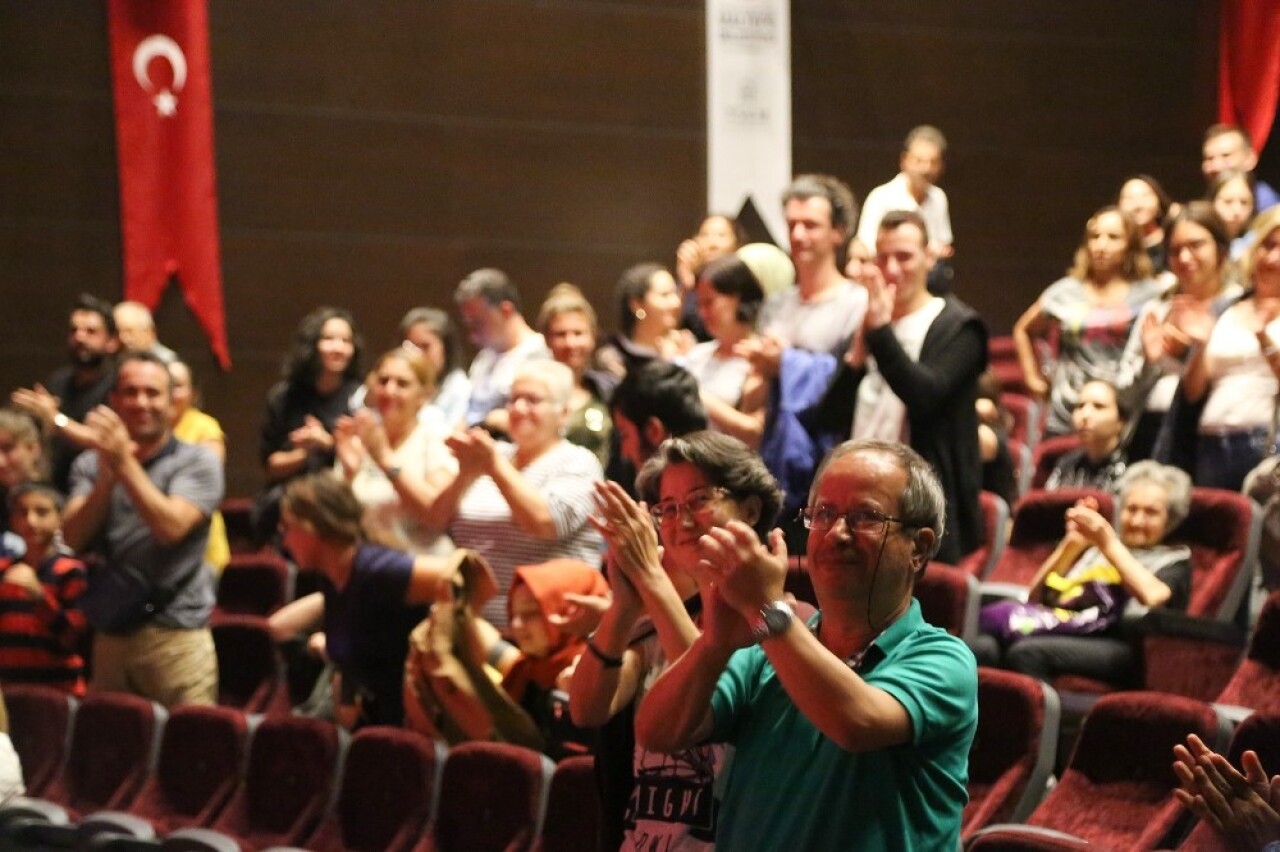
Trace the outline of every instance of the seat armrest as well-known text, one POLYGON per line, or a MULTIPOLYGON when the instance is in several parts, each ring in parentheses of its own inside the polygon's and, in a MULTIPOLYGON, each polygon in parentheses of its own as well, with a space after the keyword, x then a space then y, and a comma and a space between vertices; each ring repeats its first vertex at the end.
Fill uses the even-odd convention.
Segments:
POLYGON ((123 835, 136 839, 151 840, 156 838, 155 830, 150 821, 122 811, 100 811, 84 817, 78 825, 82 836, 91 836, 100 834, 123 835))
POLYGON ((187 828, 172 832, 165 837, 162 846, 163 852, 242 852, 239 843, 229 836, 211 829, 195 828, 187 828))
POLYGON ((1190 615, 1182 611, 1158 608, 1147 612, 1132 625, 1132 629, 1143 635, 1159 635, 1210 642, 1244 649, 1248 634, 1239 626, 1234 623, 1190 615))
POLYGON ((965 848, 969 848, 977 839, 986 835, 993 834, 1009 837, 1026 837, 1029 843, 1034 843, 1035 839, 1040 839, 1060 849, 1089 848, 1090 844, 1086 840, 1071 834, 1039 826, 1029 826, 1024 824, 1004 823, 986 827, 975 832, 965 842, 965 848))
POLYGON ((32 819, 41 820, 57 825, 67 825, 70 821, 69 815, 65 808, 47 800, 27 797, 18 797, 11 800, 0 809, 0 826, 6 825, 12 821, 23 819, 32 819))
POLYGON ((998 600, 1011 599, 1026 602, 1029 592, 1029 587, 1020 584, 1003 582, 981 582, 979 586, 982 605, 998 600))

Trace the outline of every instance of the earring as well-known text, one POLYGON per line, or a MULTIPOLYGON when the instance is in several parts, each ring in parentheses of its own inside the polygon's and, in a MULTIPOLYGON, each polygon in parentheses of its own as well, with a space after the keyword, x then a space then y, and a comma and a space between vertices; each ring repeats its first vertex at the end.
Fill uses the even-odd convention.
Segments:
POLYGON ((642 308, 636 310, 635 315, 636 319, 641 321, 645 319, 647 315, 645 310, 642 308))

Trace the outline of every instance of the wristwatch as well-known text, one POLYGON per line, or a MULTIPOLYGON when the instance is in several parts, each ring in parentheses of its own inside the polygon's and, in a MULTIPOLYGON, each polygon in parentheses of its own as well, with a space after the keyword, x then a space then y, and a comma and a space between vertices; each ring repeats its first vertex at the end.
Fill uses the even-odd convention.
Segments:
POLYGON ((52 419, 52 422, 55 428, 59 430, 66 428, 70 421, 70 418, 62 412, 57 412, 52 419))
POLYGON ((766 640, 780 635, 787 631, 795 619, 795 612, 786 600, 777 600, 764 605, 751 626, 754 640, 758 644, 766 640))

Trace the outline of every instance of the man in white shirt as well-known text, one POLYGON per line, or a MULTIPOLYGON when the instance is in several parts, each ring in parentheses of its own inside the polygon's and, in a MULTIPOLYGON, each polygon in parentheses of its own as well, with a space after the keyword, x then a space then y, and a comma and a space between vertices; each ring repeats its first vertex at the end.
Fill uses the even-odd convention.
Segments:
POLYGON ((884 215, 893 210, 917 211, 924 220, 930 236, 929 251, 935 260, 945 260, 954 255, 953 239, 947 195, 935 184, 943 171, 946 140, 940 130, 928 125, 914 127, 907 135, 900 158, 900 173, 889 182, 873 189, 866 199, 857 232, 857 244, 853 250, 866 260, 874 255, 877 234, 884 215))
POLYGON ((946 495, 948 516, 952 518, 938 551, 941 561, 952 563, 978 546, 983 532, 978 497, 982 481, 975 404, 978 380, 986 365, 987 329, 975 311, 952 296, 939 297, 927 292, 926 279, 933 260, 927 249, 929 233, 920 214, 913 211, 889 211, 879 225, 874 263, 864 264, 861 283, 867 288, 869 300, 863 326, 826 394, 817 421, 821 423, 852 422, 852 437, 899 440, 910 445, 936 469, 946 495))
POLYGON ((505 273, 497 269, 483 268, 471 273, 458 284, 454 296, 463 324, 471 340, 480 349, 470 366, 471 396, 466 415, 466 426, 482 425, 493 432, 506 433, 508 427, 506 405, 512 381, 519 367, 529 360, 551 357, 544 338, 529 326, 521 313, 520 295, 515 285, 505 273))

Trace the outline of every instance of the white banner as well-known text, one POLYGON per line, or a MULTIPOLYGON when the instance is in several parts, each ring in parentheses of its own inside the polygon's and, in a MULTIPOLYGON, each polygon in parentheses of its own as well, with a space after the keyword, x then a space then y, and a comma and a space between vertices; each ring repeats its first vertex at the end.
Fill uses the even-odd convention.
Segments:
POLYGON ((780 246, 788 246, 779 196, 791 179, 791 97, 789 0, 707 0, 708 210, 736 215, 750 203, 780 246))

